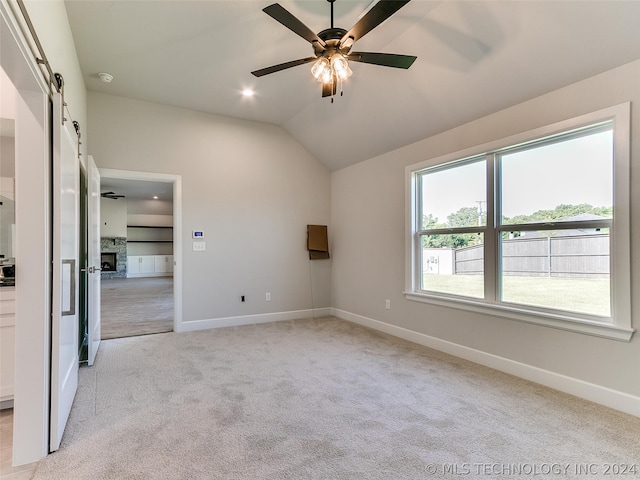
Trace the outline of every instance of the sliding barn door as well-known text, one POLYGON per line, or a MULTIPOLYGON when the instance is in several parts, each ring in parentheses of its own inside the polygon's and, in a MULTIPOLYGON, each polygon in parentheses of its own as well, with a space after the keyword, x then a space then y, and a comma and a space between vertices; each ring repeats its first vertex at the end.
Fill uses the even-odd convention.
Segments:
POLYGON ((100 289, 101 282, 100 269, 101 265, 100 246, 100 174, 92 157, 90 155, 87 160, 88 182, 88 256, 87 267, 88 313, 88 366, 93 365, 101 339, 101 313, 100 308, 101 302, 100 289))
POLYGON ((50 451, 56 451, 59 447, 75 395, 78 382, 79 354, 78 341, 79 322, 78 317, 79 235, 79 176, 78 139, 71 121, 67 119, 63 123, 64 109, 61 95, 55 92, 53 100, 53 117, 52 121, 53 147, 53 258, 51 350, 51 370, 50 451))

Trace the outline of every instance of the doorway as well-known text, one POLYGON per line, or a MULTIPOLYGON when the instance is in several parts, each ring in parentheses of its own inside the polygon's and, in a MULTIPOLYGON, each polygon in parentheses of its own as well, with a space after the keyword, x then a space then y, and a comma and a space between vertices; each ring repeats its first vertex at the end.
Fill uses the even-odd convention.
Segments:
POLYGON ((106 169, 101 169, 101 258, 102 278, 101 287, 102 339, 118 338, 174 331, 179 320, 181 306, 180 232, 180 176, 106 169))

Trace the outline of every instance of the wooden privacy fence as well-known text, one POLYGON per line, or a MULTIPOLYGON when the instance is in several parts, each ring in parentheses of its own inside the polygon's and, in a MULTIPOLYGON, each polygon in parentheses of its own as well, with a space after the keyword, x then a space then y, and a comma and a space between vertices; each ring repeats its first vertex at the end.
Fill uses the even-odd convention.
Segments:
MULTIPOLYGON (((502 241, 502 271, 504 275, 548 277, 609 278, 609 234, 587 234, 566 236, 525 238, 521 237, 502 241)), ((425 249, 423 259, 425 273, 479 274, 483 273, 483 245, 453 249, 425 249)))

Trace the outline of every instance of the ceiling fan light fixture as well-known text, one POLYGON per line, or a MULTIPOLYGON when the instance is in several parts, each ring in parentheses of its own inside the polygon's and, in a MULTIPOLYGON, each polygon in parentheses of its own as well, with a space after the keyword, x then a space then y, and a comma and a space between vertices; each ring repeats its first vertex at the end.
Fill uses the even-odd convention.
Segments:
POLYGON ((340 81, 348 79, 353 73, 348 64, 348 62, 344 55, 338 53, 334 53, 329 60, 325 57, 320 57, 314 64, 311 69, 311 73, 318 82, 326 84, 334 83, 334 78, 340 81))
POLYGON ((328 60, 324 57, 320 57, 313 65, 311 69, 311 73, 318 82, 326 83, 325 79, 327 75, 331 76, 331 66, 328 60))
POLYGON ((322 84, 322 97, 334 97, 339 86, 342 95, 342 82, 351 77, 353 73, 349 66, 348 60, 376 65, 406 69, 416 60, 415 56, 370 52, 362 52, 350 53, 353 46, 357 41, 379 25, 383 23, 412 0, 372 0, 363 14, 353 26, 348 30, 334 26, 334 4, 336 0, 327 0, 331 7, 331 27, 317 33, 313 31, 277 2, 264 8, 263 12, 312 45, 313 56, 283 63, 251 72, 254 76, 259 77, 291 68, 296 66, 314 62, 311 71, 314 78, 322 84))
POLYGON ((337 53, 332 56, 330 61, 332 70, 335 74, 336 77, 340 80, 345 80, 349 78, 353 73, 349 66, 346 58, 340 53, 337 53))

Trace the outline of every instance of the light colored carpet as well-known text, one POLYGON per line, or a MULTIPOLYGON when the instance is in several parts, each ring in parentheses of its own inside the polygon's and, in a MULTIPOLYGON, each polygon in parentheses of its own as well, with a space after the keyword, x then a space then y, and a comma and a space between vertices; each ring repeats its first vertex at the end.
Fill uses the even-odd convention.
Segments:
POLYGON ((429 349, 334 318, 280 322, 178 334, 172 333, 103 341, 94 367, 80 369, 80 386, 61 449, 39 463, 34 479, 235 479, 352 479, 381 480, 440 478, 555 478, 574 475, 578 465, 590 464, 601 474, 606 464, 638 464, 640 457, 640 418, 629 416, 429 349), (553 464, 568 466, 563 475, 477 474, 477 468, 546 468, 553 464))
POLYGON ((124 279, 105 279, 101 281, 101 339, 108 339, 167 332, 173 331, 174 306, 173 299, 173 277, 143 277, 124 279))

